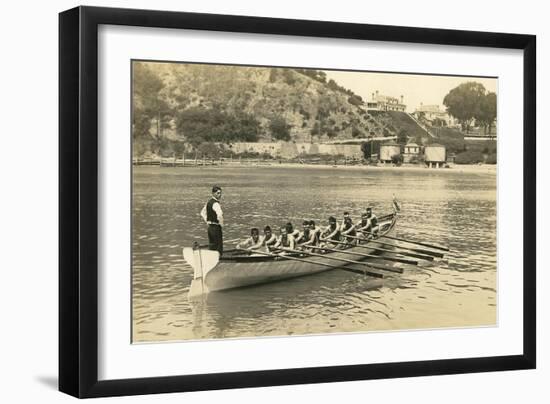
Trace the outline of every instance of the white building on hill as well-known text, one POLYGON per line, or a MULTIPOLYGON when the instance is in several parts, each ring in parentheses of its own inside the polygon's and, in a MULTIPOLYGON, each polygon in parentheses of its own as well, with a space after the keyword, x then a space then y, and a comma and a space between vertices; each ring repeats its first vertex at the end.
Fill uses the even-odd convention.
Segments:
POLYGON ((417 119, 423 119, 431 123, 431 124, 435 124, 437 119, 438 120, 445 122, 445 126, 452 127, 460 126, 457 120, 451 116, 437 104, 431 105, 424 105, 422 102, 419 107, 415 110, 414 114, 417 119))
POLYGON ((403 101, 404 97, 401 94, 400 99, 393 97, 385 95, 381 95, 377 89, 376 92, 372 94, 371 100, 367 102, 367 110, 374 111, 398 111, 405 112, 406 106, 403 101))

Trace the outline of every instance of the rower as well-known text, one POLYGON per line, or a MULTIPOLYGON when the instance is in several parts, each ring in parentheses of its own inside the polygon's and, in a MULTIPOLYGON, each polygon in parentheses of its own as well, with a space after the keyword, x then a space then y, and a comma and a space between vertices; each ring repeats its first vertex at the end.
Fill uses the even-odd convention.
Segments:
POLYGON ((295 239, 296 244, 299 246, 308 241, 309 241, 310 237, 310 233, 309 222, 308 220, 304 220, 302 225, 303 229, 298 235, 295 239))
POLYGON ((344 229, 343 228, 347 219, 351 219, 350 216, 349 211, 348 213, 347 211, 343 213, 343 217, 341 222, 340 225, 340 229, 344 229))
POLYGON ((261 248, 263 244, 263 237, 260 237, 258 228, 252 228, 250 234, 251 232, 251 236, 236 246, 237 249, 245 249, 251 251, 257 250, 261 248))
POLYGON ((368 224, 365 230, 365 234, 366 232, 370 237, 375 238, 377 237, 379 229, 377 216, 372 213, 372 209, 373 208, 369 207, 366 210, 366 218, 368 222, 368 224))
POLYGON ((267 249, 265 250, 269 252, 270 247, 273 247, 277 242, 277 237, 273 234, 270 226, 265 226, 264 231, 263 245, 267 249))
POLYGON ((322 243, 321 246, 324 247, 338 248, 339 244, 335 243, 331 243, 331 241, 340 241, 340 228, 337 224, 336 219, 332 216, 328 218, 329 224, 322 233, 320 239, 322 243))
POLYGON ((365 239, 369 238, 367 232, 370 232, 370 222, 368 219, 367 213, 363 213, 361 216, 361 220, 358 221, 355 226, 356 233, 361 237, 365 239))
POLYGON ((309 241, 311 246, 318 246, 320 242, 320 238, 322 230, 323 229, 317 228, 314 220, 310 220, 309 222, 310 234, 310 239, 309 241))
POLYGON ((349 244, 353 244, 356 240, 355 238, 351 238, 356 236, 357 232, 356 231, 356 227, 353 223, 351 218, 348 213, 348 215, 344 217, 343 224, 341 228, 341 234, 343 242, 344 240, 349 244), (352 237, 346 237, 344 237, 348 235, 352 237))
POLYGON ((294 239, 295 240, 299 237, 300 233, 301 232, 297 229, 294 229, 292 223, 290 222, 288 222, 285 226, 287 233, 287 234, 291 235, 294 239))
MULTIPOLYGON (((289 234, 288 233, 286 227, 281 227, 280 230, 280 235, 277 240, 277 242, 273 245, 273 249, 275 250, 279 248, 282 248, 294 250, 295 245, 295 241, 293 236, 289 234)), ((284 255, 287 251, 282 251, 280 254, 284 255)))

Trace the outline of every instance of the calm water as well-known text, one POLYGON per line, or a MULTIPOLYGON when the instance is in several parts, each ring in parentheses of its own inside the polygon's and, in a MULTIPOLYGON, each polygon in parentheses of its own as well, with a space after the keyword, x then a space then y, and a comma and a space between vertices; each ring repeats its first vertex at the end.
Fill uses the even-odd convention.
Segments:
POLYGON ((496 325, 496 175, 491 173, 463 173, 458 170, 366 170, 349 168, 217 167, 180 168, 134 167, 133 238, 133 341, 138 342, 191 339, 281 335, 423 328, 496 325), (396 194, 402 205, 402 214, 394 235, 446 245, 452 250, 442 259, 416 267, 404 265, 405 273, 380 280, 337 270, 281 282, 210 294, 204 301, 188 302, 186 295, 194 272, 182 259, 182 246, 189 246, 196 240, 203 244, 207 241, 206 229, 198 213, 209 196, 212 184, 222 185, 224 192, 222 203, 225 218, 224 239, 228 240, 247 235, 251 227, 278 226, 290 220, 299 225, 304 218, 320 219, 350 211, 354 220, 368 204, 379 214, 390 213, 392 194, 396 194))

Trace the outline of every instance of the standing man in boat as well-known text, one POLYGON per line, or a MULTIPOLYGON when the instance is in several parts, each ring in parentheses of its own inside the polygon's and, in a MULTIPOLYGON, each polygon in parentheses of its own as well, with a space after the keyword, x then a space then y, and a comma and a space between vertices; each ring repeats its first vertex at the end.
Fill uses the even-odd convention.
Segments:
POLYGON ((222 233, 223 219, 223 212, 221 208, 220 202, 222 194, 222 189, 218 186, 213 186, 212 191, 212 196, 206 203, 200 213, 201 216, 208 226, 209 250, 219 251, 220 257, 223 253, 223 237, 222 233))

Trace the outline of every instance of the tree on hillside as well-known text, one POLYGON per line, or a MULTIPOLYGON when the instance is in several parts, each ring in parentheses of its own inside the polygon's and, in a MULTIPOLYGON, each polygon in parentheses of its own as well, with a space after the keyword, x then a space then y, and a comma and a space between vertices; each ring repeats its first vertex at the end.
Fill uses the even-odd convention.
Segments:
POLYGON ((468 133, 473 120, 479 113, 484 98, 486 94, 486 89, 481 83, 473 82, 467 82, 461 84, 450 91, 444 98, 443 103, 447 108, 447 112, 458 120, 461 124, 464 130, 468 133))
POLYGON ((133 67, 133 134, 134 138, 138 138, 148 136, 151 132, 151 128, 154 123, 155 127, 154 134, 155 142, 160 143, 163 130, 169 128, 173 116, 173 112, 170 107, 165 98, 165 87, 161 78, 151 69, 145 64, 136 62, 133 67))
POLYGON ((315 136, 321 137, 321 126, 319 122, 320 121, 316 121, 313 126, 310 132, 312 138, 315 136))
POLYGON ((408 137, 407 132, 405 129, 401 129, 398 134, 397 137, 397 143, 403 145, 407 144, 408 140, 408 137))
POLYGON ((365 159, 369 159, 370 158, 375 154, 379 154, 380 148, 380 143, 379 141, 369 140, 371 141, 363 142, 361 145, 361 150, 363 153, 365 159))
POLYGON ((227 143, 235 141, 257 142, 260 132, 260 124, 252 115, 244 113, 229 114, 218 110, 199 107, 195 107, 179 112, 176 116, 176 125, 178 132, 185 136, 186 141, 195 146, 205 142, 222 142, 227 143))
POLYGON ((332 90, 337 91, 341 88, 340 87, 333 79, 330 79, 327 84, 327 86, 332 90))
POLYGON ((288 125, 285 119, 281 116, 274 116, 270 122, 270 129, 272 138, 276 140, 280 140, 287 141, 291 139, 290 133, 289 128, 290 130, 290 125, 288 125))
POLYGON ((475 117, 476 121, 481 125, 483 125, 485 135, 488 131, 490 132, 492 126, 495 120, 497 113, 497 100, 495 92, 489 92, 482 98, 478 112, 475 117))
POLYGON ((352 95, 348 98, 348 102, 353 105, 358 106, 363 105, 364 103, 362 97, 358 96, 360 95, 352 95))
POLYGON ((352 128, 352 133, 351 133, 353 138, 358 138, 362 136, 363 136, 363 132, 357 128, 358 127, 354 125, 352 128))

